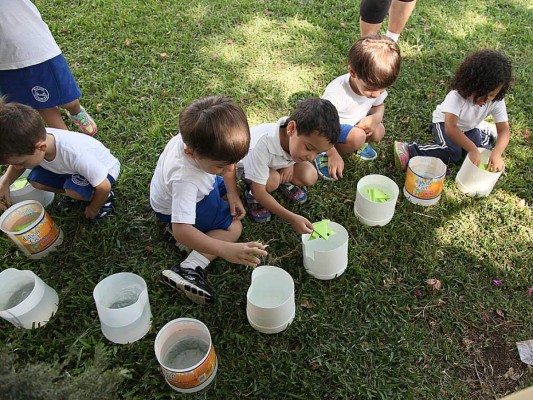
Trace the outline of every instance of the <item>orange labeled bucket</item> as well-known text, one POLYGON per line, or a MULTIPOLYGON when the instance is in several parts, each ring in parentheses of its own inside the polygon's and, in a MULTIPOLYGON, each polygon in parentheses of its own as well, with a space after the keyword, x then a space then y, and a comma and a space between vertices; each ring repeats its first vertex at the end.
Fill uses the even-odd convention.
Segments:
POLYGON ((46 255, 63 241, 63 234, 60 228, 58 228, 44 208, 38 201, 32 200, 28 200, 13 205, 4 212, 0 218, 0 229, 5 232, 26 256, 33 259, 38 259, 46 255))
POLYGON ((178 318, 166 324, 157 334, 154 345, 155 353, 166 381, 174 390, 184 393, 196 392, 207 387, 214 380, 218 367, 218 361, 208 328, 200 321, 188 318, 178 318))
POLYGON ((409 160, 403 193, 408 200, 413 203, 425 206, 430 206, 436 204, 440 199, 446 173, 446 165, 439 159, 434 157, 416 156, 409 160))

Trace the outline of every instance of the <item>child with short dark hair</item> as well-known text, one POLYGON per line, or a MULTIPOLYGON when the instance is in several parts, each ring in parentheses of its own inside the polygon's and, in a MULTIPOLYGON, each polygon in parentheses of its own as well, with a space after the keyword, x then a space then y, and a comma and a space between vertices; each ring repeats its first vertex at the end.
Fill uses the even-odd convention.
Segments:
POLYGON ((479 165, 480 159, 479 146, 490 149, 497 137, 496 142, 488 163, 487 169, 497 172, 502 170, 504 166, 502 155, 509 142, 510 130, 504 97, 511 84, 512 76, 512 68, 510 60, 500 52, 493 50, 481 50, 468 55, 457 69, 450 85, 451 91, 433 113, 432 128, 435 144, 423 144, 400 142, 394 142, 395 163, 398 169, 405 169, 410 158, 416 156, 426 156, 437 157, 445 163, 458 163, 466 153, 474 165, 479 165), (496 131, 484 121, 491 114, 496 125, 496 131))
POLYGON ((63 193, 70 199, 84 201, 89 203, 85 208, 85 216, 89 219, 98 221, 113 214, 114 195, 111 189, 120 172, 120 163, 102 143, 87 135, 76 134, 63 130, 45 127, 39 113, 30 107, 17 103, 6 103, 0 98, 0 163, 9 165, 7 171, 0 179, 0 209, 5 209, 11 205, 10 194, 10 185, 28 169, 32 169, 27 179, 30 184, 38 189, 56 193, 63 193))
POLYGON ((246 184, 245 197, 251 219, 255 222, 267 222, 273 213, 291 224, 297 233, 310 233, 314 230, 312 223, 302 216, 288 210, 280 204, 270 193, 278 189, 294 203, 304 203, 307 199, 307 193, 299 186, 313 186, 318 178, 317 171, 311 163, 317 155, 330 149, 337 141, 340 129, 337 111, 330 101, 316 98, 301 101, 291 116, 279 119, 277 123, 262 124, 251 128, 252 143, 248 155, 243 159, 242 164, 246 184))
POLYGON ((360 156, 363 160, 371 160, 377 158, 377 152, 367 143, 371 142, 378 143, 386 133, 382 122, 385 110, 384 101, 387 96, 386 88, 393 84, 399 75, 401 61, 400 50, 397 44, 391 39, 385 36, 377 35, 370 35, 361 38, 354 44, 350 50, 348 59, 349 63, 348 67, 349 73, 338 77, 327 86, 322 98, 329 100, 335 105, 339 115, 341 126, 341 131, 338 142, 327 153, 319 155, 315 161, 318 172, 323 178, 336 180, 343 177, 344 163, 341 156, 361 149, 360 156))
POLYGON ((193 250, 184 261, 162 272, 162 281, 186 295, 191 301, 202 305, 215 302, 215 293, 207 282, 206 267, 217 257, 221 257, 232 263, 256 266, 260 261, 258 257, 266 255, 265 246, 257 242, 235 243, 239 238, 242 230, 241 220, 245 215, 236 182, 235 163, 244 157, 248 151, 250 142, 250 132, 246 117, 241 108, 230 99, 218 96, 198 99, 183 109, 179 121, 180 133, 171 139, 160 156, 150 186, 150 203, 158 218, 170 229, 178 247, 193 250))

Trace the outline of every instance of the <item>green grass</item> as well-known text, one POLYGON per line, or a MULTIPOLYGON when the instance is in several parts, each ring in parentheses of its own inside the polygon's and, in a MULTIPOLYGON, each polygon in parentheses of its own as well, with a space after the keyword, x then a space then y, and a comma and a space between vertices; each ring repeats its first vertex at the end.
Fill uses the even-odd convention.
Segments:
POLYGON ((19 363, 65 362, 65 371, 74 376, 85 369, 100 342, 111 353, 111 367, 129 370, 115 398, 142 399, 179 398, 164 382, 152 349, 157 331, 172 318, 197 317, 209 327, 220 363, 215 383, 207 391, 190 398, 335 399, 493 399, 533 383, 533 371, 520 361, 514 342, 533 338, 533 307, 525 292, 533 285, 532 163, 531 144, 524 131, 531 127, 533 81, 531 77, 533 8, 527 0, 420 1, 399 41, 403 55, 401 76, 389 91, 385 113, 386 138, 377 148, 380 157, 372 163, 347 156, 345 177, 338 183, 322 181, 310 190, 310 202, 297 210, 314 222, 325 217, 343 224, 350 233, 349 268, 340 278, 318 282, 303 269, 299 236, 279 218, 265 225, 253 225, 246 219, 242 240, 268 241, 270 255, 264 262, 285 268, 295 279, 297 314, 293 323, 285 332, 268 337, 253 330, 246 320, 246 294, 252 270, 218 260, 210 268, 210 280, 219 295, 218 303, 209 308, 198 307, 159 284, 159 271, 181 261, 180 254, 163 242, 160 227, 148 208, 149 184, 157 159, 169 138, 177 132, 179 111, 198 97, 215 94, 231 96, 244 107, 251 125, 274 120, 289 113, 298 99, 320 95, 328 82, 345 71, 346 54, 358 35, 358 2, 326 1, 141 1, 137 0, 76 2, 38 0, 36 4, 63 51, 82 90, 82 102, 99 124, 98 138, 122 161, 122 172, 116 187, 118 216, 99 226, 88 225, 81 214, 54 217, 67 238, 58 252, 38 261, 27 260, 3 234, 0 238, 1 268, 31 269, 59 292, 60 303, 57 315, 46 327, 33 331, 19 330, 0 320, 0 343, 19 356, 19 363), (392 140, 427 141, 431 112, 447 93, 446 84, 467 52, 488 47, 504 51, 514 62, 515 83, 506 100, 512 128, 512 140, 505 154, 506 169, 491 196, 484 199, 470 199, 459 193, 454 183, 457 166, 446 180, 442 200, 430 209, 412 205, 401 196, 393 221, 384 227, 368 228, 358 223, 353 213, 356 181, 370 173, 386 174, 403 187, 404 175, 393 169, 392 140), (102 336, 91 290, 104 276, 123 271, 139 273, 148 283, 154 328, 142 340, 130 345, 113 345, 102 336), (442 280, 442 291, 432 292, 424 285, 427 278, 442 280), (518 374, 517 381, 504 376, 511 366, 518 374), (503 279, 503 286, 492 286, 492 279, 503 279))

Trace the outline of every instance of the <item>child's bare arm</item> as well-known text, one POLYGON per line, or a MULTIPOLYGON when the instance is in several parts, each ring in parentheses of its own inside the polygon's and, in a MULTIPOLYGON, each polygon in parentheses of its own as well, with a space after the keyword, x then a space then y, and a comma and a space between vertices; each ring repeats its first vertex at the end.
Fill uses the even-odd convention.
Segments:
POLYGON ((509 124, 506 120, 505 122, 496 123, 497 133, 498 135, 496 144, 493 149, 488 163, 487 168, 496 172, 502 171, 504 164, 502 156, 509 142, 510 138, 510 128, 509 124))
POLYGON ((253 182, 251 185, 252 192, 256 200, 265 208, 285 221, 289 222, 298 233, 312 233, 313 229, 313 225, 305 218, 286 209, 271 195, 266 191, 266 186, 253 182))
POLYGON ((94 219, 97 214, 108 198, 109 194, 111 190, 111 184, 106 177, 103 182, 96 186, 94 191, 93 196, 89 204, 85 209, 85 214, 86 218, 90 219, 94 219))
POLYGON ((227 192, 227 196, 230 207, 230 211, 233 218, 240 220, 247 214, 242 203, 236 181, 236 175, 234 167, 232 170, 224 173, 223 177, 227 192))
POLYGON ((220 257, 232 263, 247 265, 256 265, 260 263, 258 256, 264 256, 268 255, 263 244, 257 242, 239 243, 228 242, 216 239, 200 231, 192 225, 188 224, 184 224, 172 223, 172 229, 173 235, 176 240, 186 246, 201 253, 220 257))
POLYGON ((383 120, 385 109, 384 103, 373 107, 369 110, 368 115, 359 122, 357 126, 365 131, 366 135, 369 136, 376 130, 379 125, 383 120))
POLYGON ((480 154, 478 150, 476 145, 471 141, 457 125, 458 121, 458 116, 451 113, 445 113, 445 130, 447 135, 457 144, 466 151, 468 152, 468 156, 474 165, 478 166, 480 162, 480 154))
POLYGON ((0 210, 4 210, 11 206, 10 191, 10 185, 19 177, 25 172, 25 169, 18 169, 11 165, 7 169, 5 173, 0 179, 0 210))

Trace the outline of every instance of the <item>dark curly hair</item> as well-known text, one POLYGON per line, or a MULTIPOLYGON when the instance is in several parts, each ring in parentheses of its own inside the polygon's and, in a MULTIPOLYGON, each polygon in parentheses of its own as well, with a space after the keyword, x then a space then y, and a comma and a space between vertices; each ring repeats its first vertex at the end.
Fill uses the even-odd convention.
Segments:
POLYGON ((500 52, 493 50, 481 50, 468 55, 465 60, 461 63, 457 69, 450 85, 450 89, 456 90, 464 99, 474 95, 474 102, 478 99, 486 97, 491 91, 495 90, 498 86, 502 85, 502 88, 493 100, 496 101, 502 100, 510 86, 512 79, 512 68, 510 60, 500 52))

